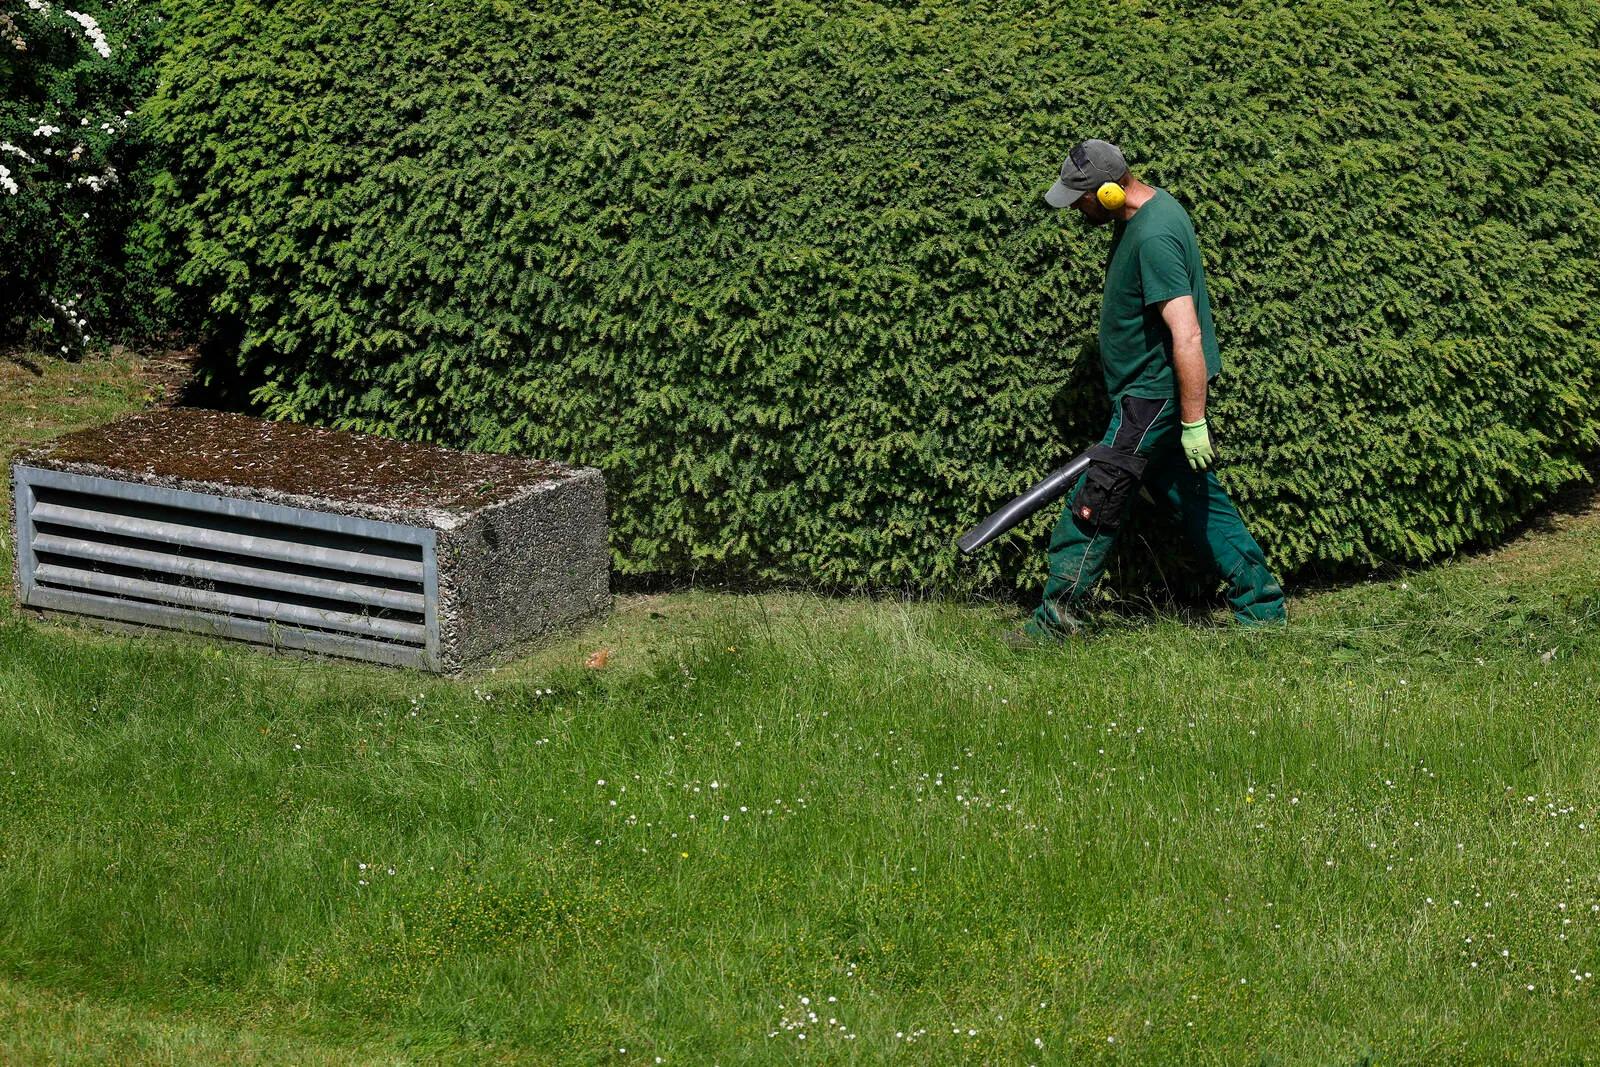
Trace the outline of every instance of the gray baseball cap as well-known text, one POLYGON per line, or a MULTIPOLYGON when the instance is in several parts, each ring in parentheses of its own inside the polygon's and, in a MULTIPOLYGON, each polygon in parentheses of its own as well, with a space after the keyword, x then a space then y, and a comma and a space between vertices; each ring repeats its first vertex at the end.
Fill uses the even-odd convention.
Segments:
POLYGON ((1058 209, 1070 206, 1085 193, 1095 191, 1104 183, 1117 181, 1128 168, 1120 148, 1104 140, 1090 139, 1082 142, 1073 148, 1062 166, 1059 178, 1045 194, 1045 199, 1050 206, 1058 209))

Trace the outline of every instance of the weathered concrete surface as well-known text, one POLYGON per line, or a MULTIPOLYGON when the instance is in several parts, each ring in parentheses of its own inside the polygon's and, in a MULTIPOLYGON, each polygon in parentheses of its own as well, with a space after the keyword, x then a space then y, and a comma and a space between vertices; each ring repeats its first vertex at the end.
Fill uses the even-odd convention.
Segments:
POLYGON ((567 477, 533 489, 502 504, 473 513, 464 524, 440 534, 438 542, 441 653, 448 663, 466 663, 485 658, 500 650, 542 635, 569 631, 603 617, 610 610, 609 555, 605 486, 600 471, 585 467, 567 477))
MULTIPOLYGON (((610 608, 607 508, 604 480, 598 469, 502 455, 475 454, 366 435, 269 422, 231 414, 182 408, 142 413, 98 428, 73 434, 16 455, 11 475, 14 488, 17 465, 56 470, 216 496, 239 498, 372 519, 436 532, 438 669, 452 673, 513 646, 567 632, 604 617, 610 608)), ((13 491, 6 494, 14 542, 21 549, 13 491)))

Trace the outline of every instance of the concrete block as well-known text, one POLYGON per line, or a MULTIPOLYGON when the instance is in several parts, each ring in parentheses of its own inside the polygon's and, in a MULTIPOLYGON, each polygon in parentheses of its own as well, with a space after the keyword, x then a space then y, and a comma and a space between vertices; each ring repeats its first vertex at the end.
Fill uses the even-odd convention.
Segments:
POLYGON ((604 479, 597 469, 495 454, 479 454, 217 412, 177 408, 143 413, 21 453, 12 463, 11 519, 17 549, 16 594, 21 605, 118 624, 197 631, 276 647, 454 672, 523 644, 570 631, 603 618, 610 608, 608 530, 604 479))

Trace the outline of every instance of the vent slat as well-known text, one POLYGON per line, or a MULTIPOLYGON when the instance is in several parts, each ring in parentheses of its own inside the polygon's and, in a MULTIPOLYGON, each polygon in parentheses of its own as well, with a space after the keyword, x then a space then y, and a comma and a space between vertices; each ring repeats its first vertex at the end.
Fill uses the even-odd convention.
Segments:
POLYGON ((425 609, 425 598, 421 592, 410 592, 261 568, 41 533, 32 540, 35 552, 167 573, 190 578, 254 586, 315 597, 421 614, 425 609))
POLYGON ((418 582, 424 580, 424 566, 422 562, 319 546, 102 512, 40 501, 34 505, 31 516, 35 523, 47 523, 92 531, 153 540, 244 555, 254 555, 285 562, 309 564, 332 569, 418 582))
POLYGON ((134 597, 237 616, 300 624, 395 640, 420 645, 426 642, 426 626, 191 588, 103 573, 41 563, 34 569, 35 582, 78 588, 113 596, 134 597))
POLYGON ((426 649, 365 639, 350 635, 281 627, 267 622, 150 603, 115 599, 64 589, 36 586, 30 598, 30 606, 70 612, 142 626, 152 625, 215 636, 224 636, 259 644, 362 659, 392 665, 427 668, 432 660, 426 649))

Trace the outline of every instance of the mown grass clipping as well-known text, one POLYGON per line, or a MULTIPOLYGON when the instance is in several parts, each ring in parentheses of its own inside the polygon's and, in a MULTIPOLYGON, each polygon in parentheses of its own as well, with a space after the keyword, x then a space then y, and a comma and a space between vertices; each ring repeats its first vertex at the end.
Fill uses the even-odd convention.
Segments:
POLYGON ((1085 135, 1118 142, 1138 174, 1188 206, 1201 238, 1224 363, 1209 404, 1230 490, 1280 573, 1424 560, 1503 531, 1581 471, 1600 436, 1600 331, 1593 316, 1600 263, 1600 10, 1581 2, 1113 4, 1043 13, 1034 4, 469 4, 456 1, 206 6, 178 0, 189 38, 166 56, 148 113, 170 172, 156 192, 152 233, 177 293, 201 294, 214 340, 213 378, 263 414, 478 449, 513 451, 599 466, 609 482, 616 572, 862 587, 1025 587, 1043 578, 1042 536, 1058 509, 1038 514, 1008 544, 966 561, 952 543, 968 525, 1097 438, 1109 417, 1093 349, 1108 234, 1042 203, 1067 148, 1085 135))

